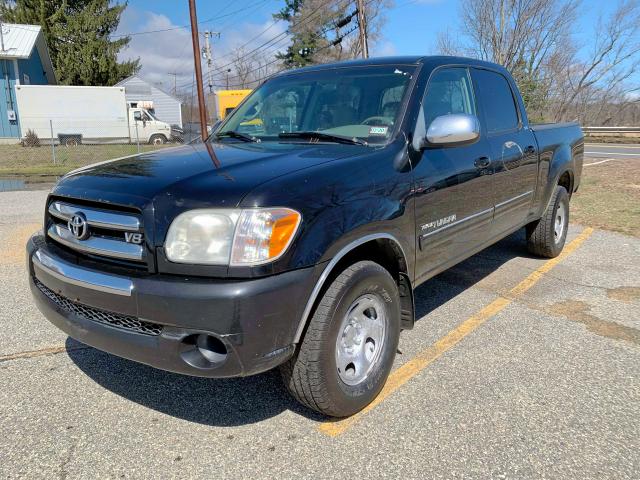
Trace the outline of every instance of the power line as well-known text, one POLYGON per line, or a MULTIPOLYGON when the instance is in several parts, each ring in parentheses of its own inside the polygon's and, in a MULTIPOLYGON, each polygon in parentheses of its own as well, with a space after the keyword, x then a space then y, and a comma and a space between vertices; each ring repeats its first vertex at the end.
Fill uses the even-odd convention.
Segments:
MULTIPOLYGON (((288 30, 279 34, 264 42, 260 45, 245 53, 238 59, 244 59, 256 54, 258 51, 272 47, 288 39, 287 37, 293 34, 288 30)), ((316 52, 320 52, 339 44, 344 38, 356 29, 353 29, 340 36, 339 38, 332 41, 326 46, 316 50, 316 52)), ((321 15, 322 11, 317 10, 301 20, 295 26, 299 27, 309 23, 317 16, 321 15)), ((213 75, 220 74, 224 74, 228 66, 233 66, 237 59, 217 67, 212 72, 213 75)), ((260 66, 252 71, 246 73, 247 75, 279 61, 277 58, 260 66)), ((253 38, 257 38, 274 25, 275 22, 253 38)), ((376 0, 368 0, 364 2, 362 8, 364 8, 376 0)), ((323 35, 327 33, 335 28, 328 27, 322 30, 323 35)), ((177 88, 184 88, 190 86, 192 82, 187 82, 177 88)), ((220 57, 221 58, 229 58, 232 54, 231 52, 220 57)), ((351 18, 358 13, 354 12, 347 17, 351 18)), ((229 78, 240 78, 239 74, 229 78)), ((351 1, 348 0, 344 6, 346 7, 351 1)), ((250 83, 256 83, 255 80, 250 83)), ((248 41, 244 46, 249 43, 248 41)))
MULTIPOLYGON (((136 36, 150 34, 179 30, 189 28, 191 27, 188 23, 187 25, 183 25, 161 29, 126 33, 124 34, 111 35, 111 38, 116 38, 136 36)), ((268 0, 258 0, 258 1, 239 9, 229 13, 222 15, 217 14, 216 16, 198 22, 199 25, 209 23, 219 19, 228 17, 240 12, 250 9, 261 3, 264 3, 268 0)))

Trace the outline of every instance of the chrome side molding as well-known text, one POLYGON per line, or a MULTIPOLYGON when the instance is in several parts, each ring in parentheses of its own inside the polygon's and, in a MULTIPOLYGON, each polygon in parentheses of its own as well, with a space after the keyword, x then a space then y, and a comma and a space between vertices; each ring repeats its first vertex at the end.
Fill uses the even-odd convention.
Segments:
POLYGON ((68 222, 74 214, 81 212, 85 215, 87 222, 90 226, 112 230, 140 232, 141 228, 140 220, 134 215, 130 214, 109 212, 98 209, 88 207, 71 205, 60 201, 54 201, 49 206, 48 210, 50 215, 68 222))
POLYGON ((41 250, 37 250, 32 256, 32 261, 36 275, 42 282, 42 278, 38 276, 38 272, 43 272, 67 283, 78 286, 102 292, 125 296, 131 296, 133 291, 133 283, 128 278, 105 274, 85 269, 52 257, 41 250))
POLYGON ((114 240, 102 237, 92 236, 85 240, 78 240, 65 226, 54 224, 49 227, 47 235, 56 241, 73 249, 81 252, 109 257, 128 260, 142 261, 144 253, 143 246, 118 240, 114 240))

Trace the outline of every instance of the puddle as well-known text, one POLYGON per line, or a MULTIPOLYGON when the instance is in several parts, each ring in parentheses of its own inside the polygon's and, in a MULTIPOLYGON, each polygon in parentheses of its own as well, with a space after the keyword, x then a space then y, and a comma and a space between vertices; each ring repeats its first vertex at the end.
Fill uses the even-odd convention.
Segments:
POLYGON ((17 176, 15 177, 8 177, 0 178, 0 192, 33 190, 50 190, 60 177, 54 176, 17 176))
POLYGON ((640 345, 640 330, 614 322, 603 320, 595 316, 590 313, 591 307, 588 303, 580 301, 570 300, 556 303, 549 308, 550 313, 563 316, 572 321, 580 323, 586 326, 588 330, 600 336, 616 340, 620 340, 640 345))
POLYGON ((637 300, 640 300, 640 287, 628 287, 624 286, 626 287, 622 287, 607 289, 607 296, 612 299, 621 301, 626 303, 630 303, 637 300))

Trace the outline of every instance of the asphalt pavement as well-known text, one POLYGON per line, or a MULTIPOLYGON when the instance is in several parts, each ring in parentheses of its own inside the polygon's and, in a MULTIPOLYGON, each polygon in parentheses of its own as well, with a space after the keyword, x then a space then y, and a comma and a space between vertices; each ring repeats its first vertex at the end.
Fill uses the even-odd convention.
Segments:
POLYGON ((30 299, 25 272, 24 244, 29 234, 40 227, 46 192, 0 192, 0 276, 2 286, 0 352, 0 478, 429 478, 577 478, 640 479, 640 239, 572 225, 565 254, 556 260, 535 259, 526 252, 521 231, 420 286, 415 293, 419 320, 414 330, 403 333, 392 378, 374 407, 350 420, 334 423, 300 406, 287 395, 276 372, 240 379, 215 380, 179 376, 108 355, 67 338, 41 316, 30 299))
POLYGON ((634 158, 640 160, 640 144, 606 144, 598 143, 600 144, 585 143, 585 156, 591 158, 602 158, 625 159, 634 158))

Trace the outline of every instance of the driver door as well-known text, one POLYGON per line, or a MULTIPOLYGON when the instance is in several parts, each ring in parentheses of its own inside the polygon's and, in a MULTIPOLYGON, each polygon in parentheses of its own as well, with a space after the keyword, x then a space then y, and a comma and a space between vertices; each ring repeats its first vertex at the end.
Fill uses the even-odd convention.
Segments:
POLYGON ((493 181, 490 146, 482 130, 479 138, 468 144, 434 145, 420 148, 415 143, 424 138, 431 122, 441 116, 451 114, 478 115, 470 74, 466 67, 446 67, 437 70, 432 74, 424 96, 414 136, 414 148, 422 151, 414 167, 415 197, 416 251, 416 277, 418 281, 426 279, 469 255, 488 240, 493 214, 493 181))
POLYGON ((130 138, 134 143, 139 140, 140 143, 146 143, 149 138, 150 122, 150 118, 144 111, 140 110, 133 110, 132 121, 130 125, 130 138))

